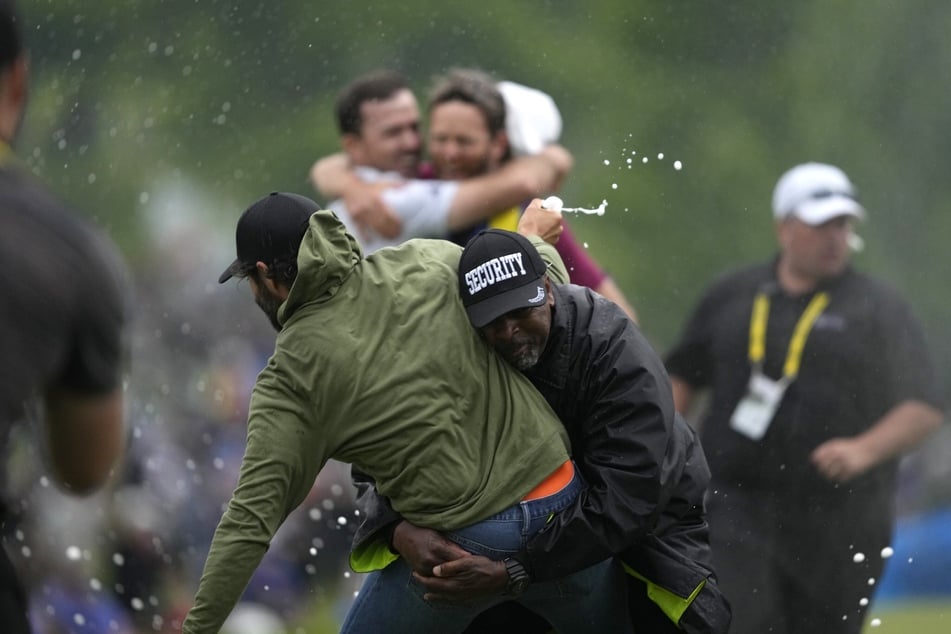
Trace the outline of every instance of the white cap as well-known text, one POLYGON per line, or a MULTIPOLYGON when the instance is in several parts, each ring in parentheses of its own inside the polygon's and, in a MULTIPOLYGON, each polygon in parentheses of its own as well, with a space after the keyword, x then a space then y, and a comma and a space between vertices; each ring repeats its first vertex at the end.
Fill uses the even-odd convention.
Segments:
POLYGON ((497 85, 506 105, 506 130, 510 146, 515 155, 532 155, 538 153, 547 145, 558 141, 562 130, 562 121, 560 113, 554 101, 548 94, 536 89, 509 81, 501 81, 497 85))
POLYGON ((776 220, 794 216, 807 224, 815 226, 822 224, 836 217, 846 215, 861 219, 865 219, 865 210, 856 199, 855 188, 844 172, 836 166, 812 162, 799 165, 787 171, 778 181, 773 193, 773 212, 776 220))

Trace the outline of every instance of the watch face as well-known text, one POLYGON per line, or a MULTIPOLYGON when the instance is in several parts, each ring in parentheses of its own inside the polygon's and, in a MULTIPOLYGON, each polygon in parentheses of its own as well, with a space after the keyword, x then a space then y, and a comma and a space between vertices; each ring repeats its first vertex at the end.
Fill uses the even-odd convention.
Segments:
POLYGON ((529 579, 525 578, 526 579, 519 579, 512 582, 511 586, 511 590, 513 594, 518 594, 524 592, 527 588, 529 584, 529 579))
POLYGON ((512 595, 517 595, 523 592, 527 588, 530 583, 530 578, 522 564, 517 560, 508 558, 505 562, 506 569, 509 575, 509 582, 505 593, 512 595))

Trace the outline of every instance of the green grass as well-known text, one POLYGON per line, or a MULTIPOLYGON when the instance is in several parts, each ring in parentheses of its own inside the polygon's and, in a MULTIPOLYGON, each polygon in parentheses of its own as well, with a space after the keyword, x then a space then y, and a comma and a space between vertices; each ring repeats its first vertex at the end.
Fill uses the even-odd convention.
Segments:
POLYGON ((331 634, 339 631, 341 624, 329 609, 324 608, 315 611, 287 630, 290 632, 305 632, 308 634, 331 634))
MULTIPOLYGON (((951 599, 913 602, 897 602, 873 606, 866 618, 862 634, 951 634, 951 599), (879 620, 877 625, 872 625, 875 619, 879 620)), ((321 600, 298 621, 292 624, 288 631, 292 633, 323 634, 330 634, 338 631, 340 626, 338 616, 334 614, 334 601, 321 600)))
POLYGON ((930 601, 892 603, 879 606, 874 606, 867 616, 863 634, 946 634, 951 632, 951 600, 935 600, 930 601))

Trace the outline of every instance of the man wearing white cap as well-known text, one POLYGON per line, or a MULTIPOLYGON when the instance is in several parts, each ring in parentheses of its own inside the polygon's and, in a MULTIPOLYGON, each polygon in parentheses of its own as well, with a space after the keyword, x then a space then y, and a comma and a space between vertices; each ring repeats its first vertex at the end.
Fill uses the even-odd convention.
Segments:
POLYGON ((850 267, 850 251, 856 243, 852 225, 867 216, 849 179, 837 166, 808 162, 785 172, 775 187, 772 203, 780 252, 773 261, 724 276, 706 292, 666 360, 678 411, 687 414, 698 390, 710 389, 710 401, 699 430, 712 473, 708 510, 714 559, 722 588, 734 607, 732 633, 860 633, 864 614, 884 564, 880 554, 891 540, 897 460, 941 425, 941 398, 923 334, 908 305, 891 289, 850 267))

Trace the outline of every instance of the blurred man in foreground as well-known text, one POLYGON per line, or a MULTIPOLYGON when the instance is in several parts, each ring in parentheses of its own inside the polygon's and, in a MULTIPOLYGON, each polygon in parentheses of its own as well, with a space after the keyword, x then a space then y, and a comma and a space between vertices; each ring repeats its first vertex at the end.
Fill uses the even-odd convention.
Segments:
MULTIPOLYGON (((124 270, 111 244, 40 186, 15 159, 11 147, 24 113, 28 84, 27 56, 22 39, 23 30, 12 0, 0 0, 0 269, 4 276, 0 315, 0 434, 6 439, 9 425, 23 417, 31 397, 39 397, 48 438, 48 453, 54 479, 72 494, 87 494, 104 484, 121 456, 123 441, 121 378, 123 355, 122 334, 125 321, 124 270)), ((0 621, 6 634, 29 632, 26 598, 6 553, 0 550, 0 621)))
POLYGON ((740 634, 820 632, 824 634, 858 634, 872 589, 868 581, 879 579, 883 565, 882 549, 889 545, 893 524, 893 500, 898 457, 917 446, 940 425, 942 404, 923 334, 908 305, 895 292, 849 266, 854 222, 866 217, 850 180, 837 166, 809 162, 792 168, 779 179, 773 194, 773 211, 780 251, 774 260, 721 278, 705 294, 667 358, 678 412, 688 413, 697 391, 709 387, 711 400, 700 431, 712 474, 708 509, 715 563, 722 587, 734 608, 733 632, 740 634))

